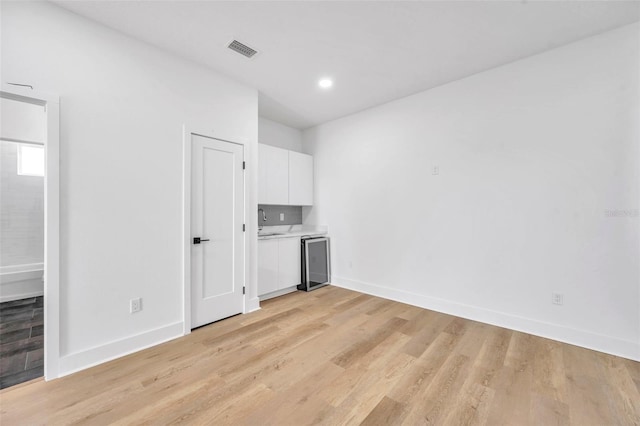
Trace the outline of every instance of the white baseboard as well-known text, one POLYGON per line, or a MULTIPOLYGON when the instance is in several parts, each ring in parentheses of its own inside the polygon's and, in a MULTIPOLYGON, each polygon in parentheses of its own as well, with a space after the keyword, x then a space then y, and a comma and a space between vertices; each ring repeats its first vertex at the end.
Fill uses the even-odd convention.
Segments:
POLYGON ((256 311, 261 309, 260 306, 260 301, 258 297, 255 298, 251 299, 249 299, 246 303, 245 311, 244 314, 256 311))
POLYGON ((103 345, 59 357, 59 378, 112 360, 174 339, 183 336, 183 322, 181 321, 132 336, 103 345))
POLYGON ((17 300, 25 299, 29 298, 42 296, 44 295, 44 291, 34 291, 32 292, 26 292, 18 294, 14 294, 6 296, 4 295, 0 296, 0 303, 2 303, 17 300))
POLYGON ((640 342, 628 341, 559 325, 490 310, 475 306, 468 305, 392 288, 375 285, 339 277, 333 275, 331 284, 336 286, 404 303, 415 306, 464 318, 518 331, 622 357, 640 362, 640 342))
POLYGON ((8 276, 3 276, 3 280, 0 284, 0 303, 34 297, 43 296, 44 294, 44 285, 42 277, 42 270, 38 271, 30 271, 11 274, 8 276))
POLYGON ((291 286, 293 287, 288 287, 283 289, 277 290, 273 292, 265 294, 259 297, 259 301, 264 301, 272 298, 281 296, 290 293, 297 291, 297 286, 291 286))

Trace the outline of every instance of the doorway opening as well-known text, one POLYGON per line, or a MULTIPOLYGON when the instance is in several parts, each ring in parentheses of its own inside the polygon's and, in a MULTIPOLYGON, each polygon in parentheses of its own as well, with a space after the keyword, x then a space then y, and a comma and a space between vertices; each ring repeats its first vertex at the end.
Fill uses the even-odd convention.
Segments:
POLYGON ((12 99, 1 98, 0 171, 0 277, 0 339, 2 343, 0 354, 0 389, 43 376, 44 372, 44 230, 44 149, 46 130, 46 114, 44 106, 12 99))
POLYGON ((0 223, 0 323, 0 388, 5 388, 40 377, 52 378, 57 376, 56 369, 50 367, 57 361, 58 329, 57 313, 58 265, 58 102, 56 97, 38 95, 27 89, 16 89, 3 85, 0 95, 0 223))
POLYGON ((184 151, 184 217, 184 326, 184 333, 189 334, 191 330, 244 312, 245 302, 247 267, 246 259, 245 182, 245 145, 208 136, 204 136, 205 132, 195 132, 185 128, 183 145, 184 151))

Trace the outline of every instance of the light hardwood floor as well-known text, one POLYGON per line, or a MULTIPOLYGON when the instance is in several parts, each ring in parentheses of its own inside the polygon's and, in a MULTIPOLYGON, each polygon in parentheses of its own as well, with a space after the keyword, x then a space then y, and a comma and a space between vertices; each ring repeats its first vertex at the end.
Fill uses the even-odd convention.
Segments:
POLYGON ((248 424, 252 425, 355 424, 382 425, 404 424, 573 425, 640 425, 640 363, 537 337, 328 286, 310 293, 298 292, 262 303, 263 309, 251 314, 238 316, 196 330, 188 336, 51 382, 34 381, 0 392, 2 426, 34 424, 248 424))

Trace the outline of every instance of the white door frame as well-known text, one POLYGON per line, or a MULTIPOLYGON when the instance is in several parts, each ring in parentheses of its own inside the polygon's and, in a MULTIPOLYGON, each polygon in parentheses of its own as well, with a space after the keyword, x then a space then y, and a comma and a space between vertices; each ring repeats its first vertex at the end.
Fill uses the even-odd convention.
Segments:
MULTIPOLYGON (((183 274, 183 335, 191 334, 191 208, 191 186, 192 178, 191 173, 192 135, 197 135, 243 146, 245 163, 248 155, 248 144, 241 141, 232 141, 215 136, 214 131, 200 127, 189 126, 185 124, 183 128, 183 230, 182 238, 183 242, 183 260, 182 264, 183 274)), ((248 170, 245 170, 243 182, 243 221, 247 226, 243 236, 244 240, 244 254, 243 259, 244 265, 242 282, 247 291, 249 290, 250 269, 248 252, 249 242, 247 235, 252 228, 247 224, 248 192, 248 170)), ((244 293, 243 313, 247 313, 247 299, 249 295, 244 293)))
POLYGON ((44 305, 44 374, 45 380, 50 380, 58 377, 60 353, 59 307, 60 237, 59 156, 59 96, 40 92, 24 87, 2 84, 0 97, 45 106, 47 123, 46 127, 45 152, 44 201, 44 305))

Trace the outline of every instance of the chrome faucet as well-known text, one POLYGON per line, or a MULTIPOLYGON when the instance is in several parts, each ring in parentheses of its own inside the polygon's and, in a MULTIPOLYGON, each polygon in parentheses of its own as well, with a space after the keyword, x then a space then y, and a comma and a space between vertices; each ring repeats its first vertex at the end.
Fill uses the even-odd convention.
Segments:
MULTIPOLYGON (((265 222, 267 221, 266 213, 265 213, 264 209, 260 208, 258 209, 258 213, 261 212, 262 212, 262 221, 265 222)), ((262 227, 263 226, 259 226, 260 230, 262 227)))

